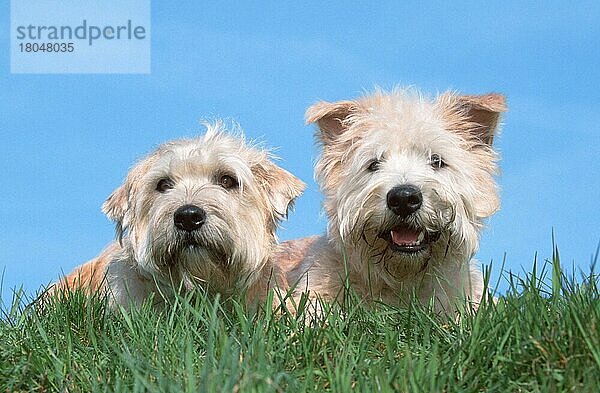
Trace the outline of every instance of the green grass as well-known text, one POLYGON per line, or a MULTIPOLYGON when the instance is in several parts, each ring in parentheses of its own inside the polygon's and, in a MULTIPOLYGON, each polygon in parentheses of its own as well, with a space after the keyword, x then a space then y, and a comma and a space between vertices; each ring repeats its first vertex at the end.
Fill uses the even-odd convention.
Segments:
POLYGON ((232 301, 221 301, 200 296, 179 299, 163 313, 146 307, 128 312, 108 313, 102 301, 76 294, 69 299, 42 307, 16 300, 11 307, 5 307, 0 322, 0 391, 163 391, 167 392, 192 391, 357 391, 492 392, 555 392, 560 391, 597 392, 600 385, 600 353, 598 277, 593 274, 578 283, 562 275, 556 253, 553 265, 542 271, 534 271, 522 279, 509 276, 511 288, 496 304, 489 302, 483 305, 475 316, 464 315, 459 322, 438 317, 413 303, 402 309, 381 305, 366 309, 353 299, 342 309, 333 305, 324 321, 309 325, 302 317, 294 318, 287 314, 275 315, 267 310, 247 311, 232 301))

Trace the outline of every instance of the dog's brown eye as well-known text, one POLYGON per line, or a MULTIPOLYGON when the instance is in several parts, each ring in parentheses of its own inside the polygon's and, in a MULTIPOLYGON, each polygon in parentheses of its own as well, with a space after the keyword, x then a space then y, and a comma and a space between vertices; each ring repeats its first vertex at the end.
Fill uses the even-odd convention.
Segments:
POLYGON ((367 169, 369 170, 367 171, 373 172, 377 171, 380 167, 380 161, 378 160, 373 160, 369 165, 367 169))
POLYGON ((438 169, 442 168, 446 166, 446 164, 441 157, 437 154, 432 154, 430 158, 430 164, 434 169, 438 169))
POLYGON ((226 189, 230 189, 234 188, 238 186, 238 183, 236 179, 231 176, 227 175, 222 175, 219 179, 219 185, 226 189))
POLYGON ((158 181, 158 182, 156 186, 156 190, 162 193, 166 192, 168 190, 173 188, 174 186, 174 182, 169 178, 163 178, 158 181))

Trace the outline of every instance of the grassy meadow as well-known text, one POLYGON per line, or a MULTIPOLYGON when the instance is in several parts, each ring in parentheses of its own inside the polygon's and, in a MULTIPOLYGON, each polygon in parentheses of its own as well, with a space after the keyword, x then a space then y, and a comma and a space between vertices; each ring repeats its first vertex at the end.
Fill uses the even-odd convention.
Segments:
POLYGON ((522 277, 506 275, 510 288, 495 304, 488 299, 474 316, 466 313, 458 320, 437 316, 417 304, 408 304, 402 308, 380 305, 366 307, 352 297, 343 305, 326 306, 326 316, 318 320, 309 320, 304 313, 294 317, 287 312, 273 313, 266 308, 249 312, 232 300, 208 299, 202 296, 178 298, 166 311, 158 312, 147 306, 131 311, 109 312, 101 299, 86 297, 78 293, 68 299, 41 306, 18 297, 3 304, 0 319, 0 391, 75 392, 106 391, 159 392, 256 392, 351 391, 480 392, 600 392, 600 306, 597 276, 593 272, 580 280, 564 276, 556 252, 554 260, 522 277))

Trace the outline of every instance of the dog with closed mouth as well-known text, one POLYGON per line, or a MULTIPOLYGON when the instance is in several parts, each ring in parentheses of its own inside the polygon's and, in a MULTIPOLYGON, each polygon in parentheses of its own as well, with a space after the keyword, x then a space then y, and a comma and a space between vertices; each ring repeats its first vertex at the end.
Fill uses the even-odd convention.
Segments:
POLYGON ((474 258, 484 220, 499 209, 499 197, 494 177, 497 172, 497 155, 492 146, 502 112, 506 111, 505 97, 499 94, 467 95, 448 92, 429 100, 414 91, 396 90, 389 93, 380 91, 355 100, 336 102, 319 102, 307 109, 306 122, 318 124, 317 139, 323 150, 316 166, 316 177, 324 194, 324 206, 328 219, 327 235, 284 242, 277 249, 277 259, 288 271, 288 280, 296 289, 296 299, 303 293, 327 300, 340 299, 347 283, 363 299, 399 304, 415 297, 425 305, 433 299, 436 312, 453 314, 461 302, 468 301, 476 310, 483 294, 483 276, 474 258))
POLYGON ((136 306, 152 296, 155 304, 162 304, 178 291, 199 288, 209 294, 218 293, 226 297, 244 292, 248 303, 262 299, 270 287, 286 285, 280 268, 272 262, 271 255, 276 244, 275 229, 297 197, 302 193, 304 185, 299 179, 273 163, 268 152, 251 145, 240 136, 234 136, 227 132, 220 121, 213 125, 207 125, 206 135, 193 139, 172 141, 164 144, 134 166, 121 186, 116 189, 103 205, 103 212, 116 223, 117 240, 108 246, 99 256, 76 269, 53 286, 51 292, 63 292, 81 288, 90 293, 100 291, 108 295, 110 305, 136 306))

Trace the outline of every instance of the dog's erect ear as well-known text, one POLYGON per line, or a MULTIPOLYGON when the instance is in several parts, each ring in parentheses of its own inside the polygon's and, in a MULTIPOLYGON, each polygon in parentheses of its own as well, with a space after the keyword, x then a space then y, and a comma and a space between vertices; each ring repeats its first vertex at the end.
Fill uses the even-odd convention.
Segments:
POLYGON ((307 125, 316 122, 320 130, 320 136, 323 141, 333 140, 344 132, 347 128, 346 119, 350 115, 358 110, 357 103, 352 101, 342 101, 334 103, 324 102, 319 102, 309 107, 306 112, 305 117, 307 125))
POLYGON ((480 141, 491 146, 498 125, 501 113, 506 112, 506 100, 504 96, 500 94, 491 93, 483 95, 466 95, 457 97, 458 104, 461 112, 465 114, 466 120, 474 126, 471 131, 480 141))
POLYGON ((276 222, 286 218, 289 210, 293 207, 294 200, 304 192, 305 185, 302 181, 287 171, 267 160, 265 160, 260 163, 253 166, 252 170, 255 176, 259 181, 261 186, 267 194, 271 208, 272 214, 276 222))

